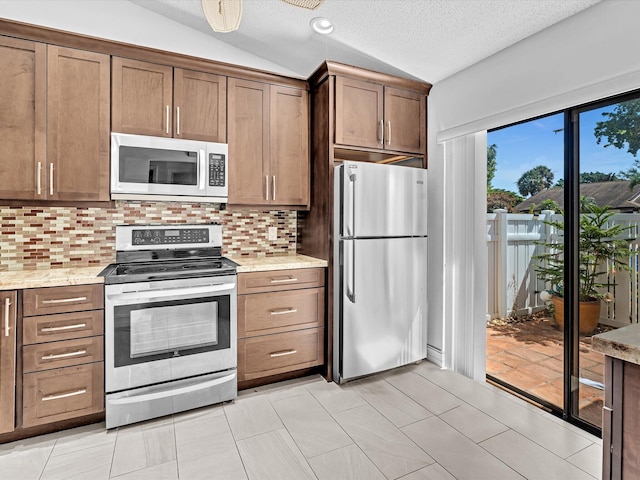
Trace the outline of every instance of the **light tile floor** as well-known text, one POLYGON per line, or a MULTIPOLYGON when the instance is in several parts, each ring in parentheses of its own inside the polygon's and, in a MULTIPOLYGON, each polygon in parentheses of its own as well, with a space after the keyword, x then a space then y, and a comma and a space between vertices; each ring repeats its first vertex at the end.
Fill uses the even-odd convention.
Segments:
POLYGON ((422 362, 340 386, 314 376, 242 392, 236 401, 107 431, 101 423, 16 442, 0 445, 0 478, 4 480, 102 479, 137 480, 273 479, 366 480, 386 479, 423 480, 483 480, 534 479, 591 480, 600 478, 601 460, 601 440, 554 417, 490 385, 476 382, 427 362, 422 362))

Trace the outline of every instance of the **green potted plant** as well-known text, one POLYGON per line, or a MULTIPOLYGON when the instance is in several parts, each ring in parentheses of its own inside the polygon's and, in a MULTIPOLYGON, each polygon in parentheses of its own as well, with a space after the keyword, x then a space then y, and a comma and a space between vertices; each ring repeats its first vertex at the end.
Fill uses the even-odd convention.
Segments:
MULTIPOLYGON (((614 296, 607 289, 615 284, 608 275, 620 270, 630 271, 628 241, 621 238, 629 231, 630 226, 610 223, 610 219, 614 214, 608 206, 600 207, 592 203, 580 201, 585 208, 580 217, 579 258, 579 298, 580 334, 591 334, 599 321, 601 300, 612 301, 614 296)), ((534 267, 538 277, 550 284, 551 289, 546 291, 546 295, 541 295, 542 299, 548 298, 550 294, 554 309, 554 316, 557 324, 562 330, 564 323, 564 302, 563 293, 564 271, 564 244, 560 242, 538 243, 546 248, 544 253, 534 256, 540 262, 534 267)), ((564 231, 564 215, 562 220, 550 220, 543 223, 560 231, 564 231)))

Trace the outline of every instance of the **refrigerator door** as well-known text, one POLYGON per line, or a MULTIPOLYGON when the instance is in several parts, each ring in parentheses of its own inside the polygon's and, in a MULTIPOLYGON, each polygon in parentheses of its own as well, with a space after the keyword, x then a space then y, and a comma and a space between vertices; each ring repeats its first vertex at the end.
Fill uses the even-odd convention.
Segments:
POLYGON ((341 240, 339 244, 339 253, 341 260, 340 272, 337 276, 335 314, 334 376, 338 384, 342 381, 403 365, 425 358, 427 345, 426 292, 427 237, 408 238, 341 240))
POLYGON ((393 236, 420 236, 427 235, 427 170, 415 168, 360 162, 344 161, 336 181, 341 182, 340 195, 341 200, 339 230, 339 236, 350 238, 393 236))

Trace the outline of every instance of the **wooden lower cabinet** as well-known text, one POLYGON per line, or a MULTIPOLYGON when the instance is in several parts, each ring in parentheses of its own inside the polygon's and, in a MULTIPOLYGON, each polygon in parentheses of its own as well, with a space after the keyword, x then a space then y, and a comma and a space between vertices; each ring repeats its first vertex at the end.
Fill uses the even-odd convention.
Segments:
POLYGON ((17 291, 2 291, 0 294, 0 313, 2 318, 0 332, 0 434, 13 431, 15 424, 15 405, 16 383, 16 315, 17 291))
POLYGON ((22 290, 22 341, 19 346, 22 362, 18 371, 21 376, 17 393, 23 397, 18 404, 18 423, 14 435, 29 436, 97 420, 104 411, 104 300, 102 284, 90 284, 28 289, 22 290))
POLYGON ((603 444, 603 480, 634 480, 640 478, 640 424, 636 418, 640 410, 640 365, 605 356, 605 397, 603 411, 603 430, 602 434, 603 444))
POLYGON ((242 339, 239 340, 238 349, 239 358, 238 368, 242 373, 242 377, 238 381, 251 380, 324 364, 324 328, 314 328, 304 330, 299 330, 278 334, 267 335, 242 339))
POLYGON ((238 378, 240 390, 244 385, 254 385, 256 381, 264 380, 260 383, 269 383, 269 377, 301 371, 324 364, 324 339, 325 307, 324 268, 313 268, 245 273, 239 273, 238 320, 238 378))
POLYGON ((104 409, 104 369, 103 362, 55 369, 25 374, 23 378, 23 427, 29 427, 74 418, 99 412, 104 409))

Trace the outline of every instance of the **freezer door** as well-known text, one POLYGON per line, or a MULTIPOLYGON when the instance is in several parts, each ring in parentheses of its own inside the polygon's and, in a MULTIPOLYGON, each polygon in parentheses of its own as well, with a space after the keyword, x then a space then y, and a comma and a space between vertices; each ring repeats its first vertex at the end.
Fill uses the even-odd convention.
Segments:
POLYGON ((336 285, 336 331, 338 338, 334 360, 337 364, 338 382, 407 364, 426 357, 427 335, 426 301, 427 265, 427 238, 409 238, 342 240, 339 245, 342 262, 339 278, 340 285, 336 285))
POLYGON ((336 175, 336 181, 341 182, 340 236, 345 237, 417 236, 427 235, 427 171, 423 169, 361 162, 351 162, 345 161, 341 167, 341 174, 336 175))

